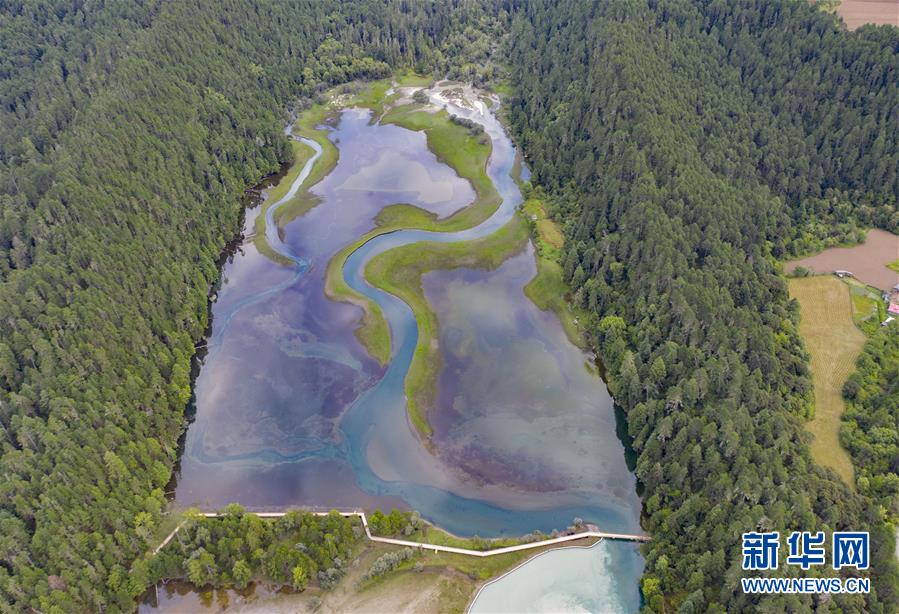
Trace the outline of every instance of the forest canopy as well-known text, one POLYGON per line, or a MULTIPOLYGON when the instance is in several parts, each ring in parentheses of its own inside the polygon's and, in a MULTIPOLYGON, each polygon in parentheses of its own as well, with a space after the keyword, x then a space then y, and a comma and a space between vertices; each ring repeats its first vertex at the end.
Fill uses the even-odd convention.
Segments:
MULTIPOLYGON (((337 83, 383 77, 400 68, 483 83, 500 72, 493 58, 504 37, 511 89, 505 115, 565 236, 561 265, 576 305, 592 313, 589 334, 602 354, 615 398, 625 411, 644 501, 644 527, 651 535, 642 587, 648 611, 805 610, 820 604, 808 596, 749 596, 739 590, 739 534, 748 530, 871 530, 874 543, 871 595, 833 597, 844 611, 897 611, 899 603, 894 537, 882 511, 896 508, 895 410, 895 335, 873 339, 845 391, 850 406, 842 438, 862 470, 857 493, 811 461, 803 422, 813 409, 807 359, 796 329, 798 313, 779 274, 778 260, 855 238, 864 226, 899 231, 899 30, 867 26, 849 34, 838 20, 804 1, 746 0, 309 0, 137 1, 11 0, 0 11, 0 611, 129 611, 147 582, 168 575, 204 582, 241 584, 250 574, 265 573, 296 585, 337 576, 356 531, 347 519, 301 515, 267 524, 234 507, 214 523, 195 518, 176 543, 147 565, 141 556, 155 543, 191 390, 190 361, 208 323, 208 291, 218 278, 217 258, 240 227, 243 190, 291 159, 283 128, 294 106, 337 83), (283 547, 291 540, 306 543, 307 551, 283 547)), ((396 518, 384 516, 382 531, 393 532, 396 518)))
POLYGON ((336 83, 384 76, 401 67, 481 79, 491 45, 489 33, 501 4, 451 0, 424 3, 332 0, 185 2, 113 0, 91 3, 56 0, 15 0, 0 9, 0 431, 0 610, 70 611, 131 610, 146 578, 130 573, 132 563, 146 551, 160 520, 190 393, 190 360, 207 324, 208 291, 218 276, 216 262, 225 244, 239 231, 244 189, 289 160, 292 151, 283 133, 291 105, 336 83))
MULTIPOLYGON (((515 12, 509 42, 513 94, 508 115, 538 183, 548 190, 553 213, 566 229, 562 268, 576 304, 596 315, 590 331, 607 368, 614 398, 626 412, 644 499, 644 526, 651 534, 642 587, 649 611, 809 610, 816 603, 808 596, 750 596, 740 590, 740 534, 746 531, 868 529, 874 541, 874 590, 868 597, 834 597, 837 606, 848 611, 894 611, 899 605, 894 535, 865 491, 890 487, 886 478, 855 494, 835 474, 812 463, 803 422, 814 408, 806 355, 797 332, 798 309, 788 296, 777 259, 854 238, 855 228, 874 225, 898 232, 899 126, 899 29, 864 27, 850 34, 836 18, 803 1, 606 1, 522 2, 515 12)), ((860 384, 856 406, 881 398, 860 384)), ((861 456, 887 462, 888 451, 876 445, 861 456)), ((865 377, 874 390, 881 370, 872 366, 865 377)), ((876 423, 889 429, 890 416, 880 413, 876 423)))

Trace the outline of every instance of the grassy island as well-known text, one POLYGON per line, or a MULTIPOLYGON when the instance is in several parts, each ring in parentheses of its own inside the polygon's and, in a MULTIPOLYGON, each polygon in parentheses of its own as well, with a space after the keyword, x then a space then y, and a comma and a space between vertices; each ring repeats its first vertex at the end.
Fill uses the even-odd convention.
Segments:
POLYGON ((491 153, 490 139, 478 138, 467 129, 450 121, 448 114, 444 111, 432 113, 424 110, 421 105, 404 105, 389 109, 382 118, 381 123, 391 123, 408 129, 425 131, 428 146, 438 159, 452 167, 459 176, 469 181, 476 193, 476 198, 470 205, 443 219, 438 219, 436 215, 411 204, 397 204, 386 207, 375 217, 376 227, 356 241, 338 252, 330 261, 327 268, 325 290, 327 296, 333 300, 355 304, 363 308, 364 314, 356 335, 371 356, 384 365, 389 359, 391 350, 389 328, 378 305, 348 286, 343 275, 343 267, 350 254, 376 236, 402 229, 418 229, 445 232, 451 232, 473 227, 490 217, 502 200, 486 173, 486 165, 491 153))
POLYGON ((441 363, 438 341, 438 322, 422 290, 422 276, 428 272, 462 267, 495 268, 512 255, 520 251, 526 243, 528 236, 527 227, 521 216, 515 216, 508 224, 492 235, 478 240, 454 243, 423 242, 402 246, 375 256, 366 266, 365 274, 370 283, 400 298, 412 307, 416 319, 419 333, 414 355, 405 380, 409 417, 416 430, 425 437, 432 433, 427 416, 427 409, 435 397, 437 376, 441 363))

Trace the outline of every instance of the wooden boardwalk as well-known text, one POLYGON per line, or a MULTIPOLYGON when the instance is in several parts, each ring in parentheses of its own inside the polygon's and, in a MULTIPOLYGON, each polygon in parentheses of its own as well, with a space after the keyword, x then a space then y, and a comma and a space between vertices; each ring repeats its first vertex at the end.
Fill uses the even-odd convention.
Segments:
MULTIPOLYGON (((620 541, 647 542, 651 539, 644 535, 613 533, 598 531, 586 531, 564 536, 488 550, 477 550, 399 539, 373 536, 370 531, 365 513, 360 510, 350 512, 338 512, 341 516, 350 517, 356 516, 361 519, 367 538, 374 542, 421 549, 435 552, 445 552, 480 557, 485 557, 499 555, 563 543, 591 537, 620 541)), ((186 520, 180 523, 152 552, 156 554, 169 543, 174 536, 185 524, 186 520)), ((246 512, 262 518, 277 518, 285 516, 288 512, 251 512, 246 512)), ((216 518, 221 514, 208 512, 201 515, 210 518, 216 518)), ((327 515, 331 512, 308 512, 321 516, 327 515)))

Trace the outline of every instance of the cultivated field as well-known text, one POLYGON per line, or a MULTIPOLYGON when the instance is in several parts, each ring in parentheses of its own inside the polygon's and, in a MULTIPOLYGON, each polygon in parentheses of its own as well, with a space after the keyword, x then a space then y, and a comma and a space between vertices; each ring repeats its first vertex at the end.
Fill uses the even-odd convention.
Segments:
POLYGON ((801 310, 800 332, 810 353, 815 396, 815 417, 806 427, 815 437, 810 448, 814 459, 820 464, 833 468, 850 486, 854 488, 854 471, 849 455, 839 444, 840 417, 844 409, 842 386, 853 370, 866 337, 854 324, 848 285, 833 276, 820 276, 789 280, 789 293, 800 302, 801 310))
POLYGON ((899 273, 887 267, 899 257, 899 236, 880 229, 873 229, 868 232, 865 243, 851 247, 836 247, 827 249, 816 255, 786 263, 785 270, 788 274, 800 266, 819 274, 831 273, 837 270, 846 270, 852 272, 854 276, 862 282, 882 290, 887 290, 899 282, 899 273))
POLYGON ((837 8, 837 12, 843 19, 850 31, 868 23, 882 25, 887 24, 899 26, 899 0, 842 0, 837 8))

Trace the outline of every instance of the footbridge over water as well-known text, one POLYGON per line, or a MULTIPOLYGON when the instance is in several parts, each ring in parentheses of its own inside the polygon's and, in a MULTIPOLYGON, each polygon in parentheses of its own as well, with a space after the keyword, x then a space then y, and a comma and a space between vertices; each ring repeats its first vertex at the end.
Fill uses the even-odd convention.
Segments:
MULTIPOLYGON (((375 536, 371 533, 365 513, 359 510, 337 512, 343 517, 360 517, 367 539, 374 542, 421 549, 436 552, 443 552, 480 557, 486 557, 544 547, 587 538, 599 538, 619 541, 642 542, 647 542, 651 539, 646 535, 615 533, 599 531, 584 531, 562 536, 505 547, 486 550, 476 550, 400 539, 375 536)), ((187 521, 183 520, 153 551, 154 555, 166 546, 187 521)), ((246 514, 251 514, 261 518, 278 518, 286 515, 290 512, 255 512, 247 511, 246 514)), ((214 518, 223 515, 215 512, 204 512, 200 515, 210 518, 214 518)), ((307 512, 321 516, 327 515, 331 512, 307 512)))

